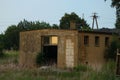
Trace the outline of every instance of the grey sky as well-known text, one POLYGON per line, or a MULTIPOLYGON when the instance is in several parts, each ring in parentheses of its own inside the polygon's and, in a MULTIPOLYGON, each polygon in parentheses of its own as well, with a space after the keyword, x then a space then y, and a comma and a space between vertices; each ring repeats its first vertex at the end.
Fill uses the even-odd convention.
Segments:
POLYGON ((116 18, 115 13, 115 9, 110 7, 111 3, 111 0, 109 0, 106 2, 103 1, 105 0, 0 0, 0 33, 4 32, 7 28, 9 26, 13 24, 17 25, 21 20, 25 19, 29 21, 38 21, 36 20, 48 22, 51 24, 59 24, 59 21, 62 16, 66 13, 70 13, 73 12, 77 13, 81 18, 83 13, 84 13, 84 19, 87 20, 88 24, 92 25, 92 18, 90 17, 94 12, 98 13, 99 18, 98 19, 99 27, 102 28, 102 27, 109 28, 114 28, 115 18, 116 18))

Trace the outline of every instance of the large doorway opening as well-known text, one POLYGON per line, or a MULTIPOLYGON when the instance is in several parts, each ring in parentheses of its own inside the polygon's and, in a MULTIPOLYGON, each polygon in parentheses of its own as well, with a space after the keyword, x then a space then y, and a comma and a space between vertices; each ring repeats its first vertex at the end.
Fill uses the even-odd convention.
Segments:
POLYGON ((42 52, 44 53, 45 57, 45 65, 51 65, 52 67, 52 65, 56 66, 57 65, 57 61, 58 47, 58 37, 56 36, 43 36, 42 39, 42 52))
POLYGON ((45 45, 43 48, 43 52, 45 55, 47 65, 53 65, 57 64, 57 45, 45 45))

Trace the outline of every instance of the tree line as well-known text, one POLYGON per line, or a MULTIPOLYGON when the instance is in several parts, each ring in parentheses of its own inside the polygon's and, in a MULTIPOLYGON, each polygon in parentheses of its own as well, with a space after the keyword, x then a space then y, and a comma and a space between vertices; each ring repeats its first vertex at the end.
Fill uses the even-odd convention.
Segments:
POLYGON ((24 19, 25 20, 21 21, 16 25, 12 25, 8 26, 8 27, 4 33, 2 34, 0 34, 0 53, 2 53, 3 49, 11 50, 11 49, 15 50, 19 50, 19 40, 20 36, 19 38, 19 33, 23 31, 35 30, 44 29, 70 29, 70 25, 69 25, 71 20, 75 20, 77 25, 78 22, 79 24, 80 22, 79 26, 77 26, 77 29, 83 29, 85 30, 90 29, 90 28, 86 21, 85 20, 80 18, 76 13, 73 12, 69 14, 68 13, 64 13, 66 14, 60 19, 60 25, 55 24, 51 25, 50 24, 46 22, 34 21, 28 21, 24 19))

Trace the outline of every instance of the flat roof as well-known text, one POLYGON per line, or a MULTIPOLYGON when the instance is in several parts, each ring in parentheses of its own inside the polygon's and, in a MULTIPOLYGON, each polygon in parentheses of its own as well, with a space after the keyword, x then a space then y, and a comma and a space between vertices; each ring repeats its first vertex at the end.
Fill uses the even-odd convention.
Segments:
POLYGON ((78 31, 80 33, 84 33, 82 32, 87 33, 91 33, 95 34, 93 33, 98 34, 107 34, 111 35, 114 34, 118 35, 118 34, 112 31, 106 31, 98 29, 98 30, 85 31, 73 29, 40 29, 36 30, 32 30, 22 31, 20 32, 27 32, 31 31, 30 32, 34 31, 38 31, 42 30, 40 31, 44 30, 42 31, 47 30, 51 30, 55 31, 53 30, 66 31, 78 31))
POLYGON ((107 34, 111 35, 115 33, 110 32, 106 32, 98 31, 79 31, 79 33, 91 33, 95 34, 93 33, 98 34, 107 34))

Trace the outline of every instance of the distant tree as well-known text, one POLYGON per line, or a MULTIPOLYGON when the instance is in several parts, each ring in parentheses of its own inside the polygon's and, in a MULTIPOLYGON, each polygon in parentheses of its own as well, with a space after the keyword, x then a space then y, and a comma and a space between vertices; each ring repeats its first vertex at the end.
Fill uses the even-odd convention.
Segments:
MULTIPOLYGON (((116 21, 115 25, 117 29, 120 29, 120 0, 112 0, 111 6, 116 8, 116 21)), ((105 1, 106 1, 107 0, 105 0, 105 1)))
POLYGON ((59 26, 57 24, 53 24, 52 27, 54 29, 59 29, 59 26))
POLYGON ((11 49, 11 48, 15 49, 19 49, 19 36, 20 28, 15 25, 10 25, 12 26, 9 26, 5 32, 5 48, 7 49, 11 49))
POLYGON ((43 29, 47 29, 51 28, 50 24, 45 22, 38 22, 40 21, 32 22, 31 20, 30 24, 30 28, 29 26, 28 30, 34 30, 43 29))
POLYGON ((60 19, 60 28, 63 29, 70 29, 70 21, 74 20, 75 21, 77 25, 76 26, 77 29, 81 29, 86 28, 86 27, 90 29, 89 25, 87 23, 85 20, 80 18, 76 13, 72 12, 71 14, 64 13, 66 14, 60 19))
POLYGON ((19 22, 17 26, 18 27, 22 30, 20 31, 24 31, 29 30, 30 25, 31 26, 29 21, 28 23, 28 21, 24 19, 24 20, 19 22))
POLYGON ((17 26, 18 27, 23 31, 32 30, 42 29, 46 29, 51 28, 50 24, 49 23, 36 21, 37 22, 28 21, 24 19, 24 20, 19 22, 17 26))
POLYGON ((41 22, 39 27, 41 28, 42 26, 42 29, 50 29, 51 28, 50 24, 45 22, 41 22))
POLYGON ((11 48, 15 50, 18 50, 19 48, 19 33, 22 31, 32 30, 45 29, 51 28, 51 27, 49 23, 36 21, 37 22, 28 21, 24 19, 24 20, 19 22, 17 26, 15 25, 13 25, 9 26, 5 32, 5 37, 3 38, 5 38, 4 42, 6 42, 4 44, 4 48, 7 49, 11 49, 11 48))
POLYGON ((4 34, 0 34, 0 58, 3 54, 4 44, 4 34))

